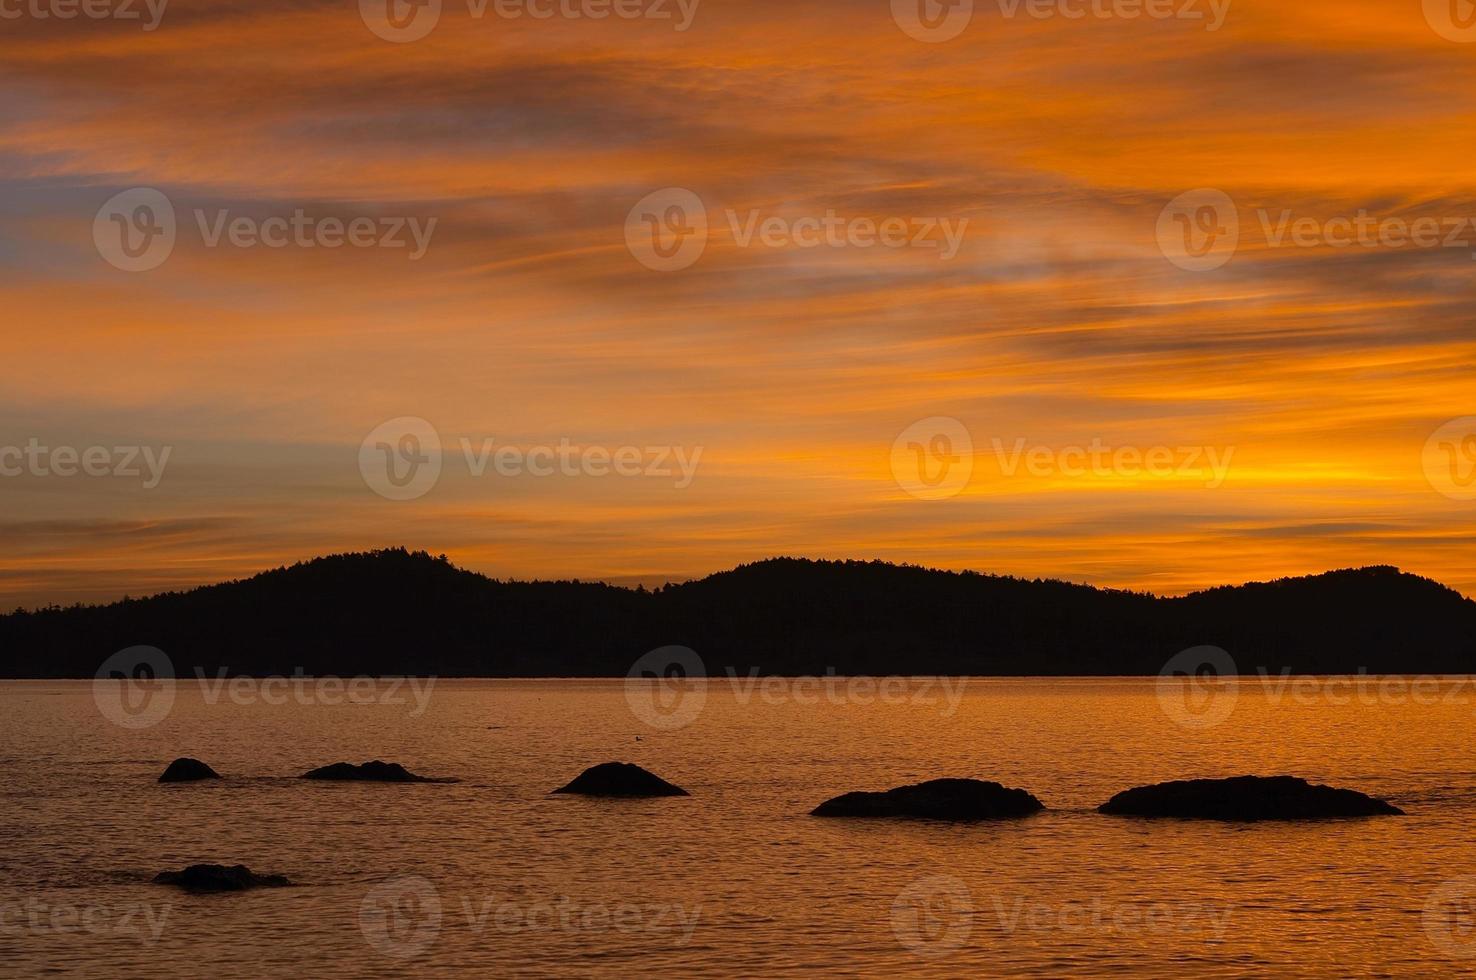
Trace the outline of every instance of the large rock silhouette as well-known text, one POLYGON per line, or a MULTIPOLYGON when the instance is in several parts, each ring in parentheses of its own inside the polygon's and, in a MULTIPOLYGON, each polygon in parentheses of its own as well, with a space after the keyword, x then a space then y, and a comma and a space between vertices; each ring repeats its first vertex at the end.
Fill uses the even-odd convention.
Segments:
POLYGON ((282 887, 290 884, 287 878, 279 875, 256 875, 243 865, 226 866, 215 864, 196 864, 179 871, 167 871, 159 873, 153 880, 155 884, 168 884, 192 891, 240 891, 258 887, 282 887))
POLYGON ((558 794, 571 794, 613 797, 656 797, 689 796, 687 791, 670 783, 637 765, 620 762, 608 762, 587 769, 568 784, 551 792, 558 794))
POLYGON ((174 760, 158 778, 158 782, 163 783, 186 782, 222 778, 210 766, 196 759, 185 757, 174 760))
POLYGON ((318 768, 303 774, 300 778, 314 780, 341 781, 401 782, 433 782, 444 781, 418 775, 410 772, 397 763, 387 763, 377 759, 360 765, 341 762, 318 768))
POLYGON ((1289 776, 1243 776, 1223 779, 1200 779, 1169 782, 1139 787, 1119 793, 1097 809, 1103 814, 1208 819, 1231 821, 1298 820, 1404 814, 1398 807, 1356 791, 1311 784, 1301 778, 1289 776))
POLYGON ((824 817, 903 817, 951 820, 981 820, 1025 816, 1044 809, 1043 804, 1034 796, 1024 790, 1005 787, 998 783, 968 779, 946 778, 896 788, 883 792, 850 792, 826 801, 812 811, 812 815, 824 817))

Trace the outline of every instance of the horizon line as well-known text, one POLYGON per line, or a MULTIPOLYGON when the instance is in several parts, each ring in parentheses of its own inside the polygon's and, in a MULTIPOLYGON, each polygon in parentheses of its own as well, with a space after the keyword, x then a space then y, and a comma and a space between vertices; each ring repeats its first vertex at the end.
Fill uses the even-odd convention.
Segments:
POLYGON ((399 546, 319 554, 266 568, 247 575, 195 584, 136 596, 126 593, 113 600, 19 607, 0 614, 0 618, 21 613, 38 613, 54 609, 105 608, 128 602, 136 602, 250 581, 259 577, 335 558, 372 558, 392 553, 403 553, 411 557, 423 556, 496 583, 527 585, 556 584, 599 585, 631 592, 654 592, 704 580, 759 565, 787 561, 823 565, 859 564, 879 565, 941 574, 1060 584, 1099 592, 1138 596, 1158 600, 1181 599, 1222 589, 1233 589, 1320 578, 1342 573, 1384 571, 1433 583, 1473 602, 1476 598, 1436 578, 1407 570, 1395 564, 1381 563, 1325 569, 1321 571, 1217 584, 1180 593, 1165 593, 1096 584, 1051 576, 1030 576, 970 568, 952 569, 912 562, 872 558, 819 558, 790 554, 778 554, 680 578, 667 577, 659 586, 647 576, 542 578, 499 577, 456 562, 446 552, 434 553, 428 549, 399 546))

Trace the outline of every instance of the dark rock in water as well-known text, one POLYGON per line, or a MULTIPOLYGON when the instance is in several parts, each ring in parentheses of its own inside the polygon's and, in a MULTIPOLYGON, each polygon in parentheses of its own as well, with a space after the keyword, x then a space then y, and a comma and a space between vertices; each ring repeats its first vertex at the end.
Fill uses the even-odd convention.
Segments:
POLYGON ((1231 778, 1176 781, 1134 788, 1117 794, 1097 809, 1103 814, 1192 818, 1232 821, 1294 820, 1381 815, 1402 815, 1403 811, 1388 803, 1356 791, 1309 784, 1305 779, 1289 776, 1242 776, 1231 778))
POLYGON ((812 815, 824 817, 906 817, 951 820, 980 820, 1025 816, 1044 809, 1040 801, 1025 790, 1008 788, 994 782, 955 778, 934 780, 880 792, 851 792, 826 801, 812 811, 812 815))
POLYGON ((172 762, 158 779, 159 783, 185 782, 221 778, 210 766, 198 760, 191 758, 179 758, 172 762))
POLYGON ((161 872, 153 879, 154 883, 174 885, 192 891, 240 891, 258 887, 280 887, 290 885, 288 879, 279 875, 256 875, 243 865, 228 866, 213 864, 196 864, 179 871, 161 872))
POLYGON ((399 764, 375 760, 359 765, 341 762, 315 769, 303 774, 302 779, 340 781, 409 782, 435 782, 444 780, 436 780, 411 773, 399 764))
POLYGON ((587 769, 567 785, 552 792, 556 793, 622 797, 653 797, 688 796, 687 791, 668 782, 637 765, 619 762, 609 762, 587 769))

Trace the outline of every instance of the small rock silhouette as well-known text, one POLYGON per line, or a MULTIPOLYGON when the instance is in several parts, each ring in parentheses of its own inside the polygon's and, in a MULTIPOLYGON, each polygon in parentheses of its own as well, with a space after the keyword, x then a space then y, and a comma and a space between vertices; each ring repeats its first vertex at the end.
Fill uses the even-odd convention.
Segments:
POLYGON ((196 759, 186 757, 174 760, 158 778, 158 782, 162 783, 185 782, 222 778, 210 766, 196 759))
POLYGON ((258 887, 282 887, 290 884, 287 878, 279 875, 256 875, 243 865, 226 866, 215 864, 196 864, 179 871, 164 871, 155 876, 153 883, 173 885, 191 891, 241 891, 258 887))
POLYGON ((1097 809, 1103 814, 1208 819, 1230 821, 1297 820, 1384 815, 1404 815, 1402 810, 1384 801, 1353 790, 1311 784, 1301 778, 1289 776, 1243 776, 1223 779, 1200 779, 1168 782, 1134 788, 1118 793, 1097 809))
POLYGON ((407 782, 443 782, 451 780, 440 780, 422 776, 412 773, 399 764, 375 760, 359 765, 341 762, 311 770, 300 777, 304 779, 338 781, 407 782))
POLYGON ((620 762, 608 762, 587 769, 567 785, 553 791, 554 793, 617 797, 653 797, 688 796, 687 791, 670 783, 637 765, 620 762))
POLYGON ((852 792, 827 800, 812 811, 812 815, 824 817, 901 817, 952 820, 982 820, 1025 816, 1045 809, 1038 799, 1024 790, 1005 787, 998 783, 971 779, 945 778, 896 788, 883 792, 852 792))

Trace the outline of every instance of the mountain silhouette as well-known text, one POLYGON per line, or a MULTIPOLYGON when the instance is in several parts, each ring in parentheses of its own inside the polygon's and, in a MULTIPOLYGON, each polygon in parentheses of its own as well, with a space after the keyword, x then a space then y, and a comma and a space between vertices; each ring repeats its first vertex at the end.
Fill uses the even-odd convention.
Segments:
POLYGON ((423 552, 390 549, 324 557, 236 581, 100 606, 54 607, 0 616, 0 677, 91 678, 105 659, 126 646, 153 645, 169 655, 179 676, 231 674, 418 675, 508 677, 624 677, 641 654, 675 644, 695 649, 710 674, 865 675, 1156 675, 1173 655, 1193 646, 1214 645, 1229 651, 1241 673, 1476 673, 1476 603, 1436 582, 1383 566, 1209 590, 1172 598, 1065 583, 865 561, 767 560, 652 591, 573 581, 496 581, 423 552))

